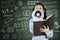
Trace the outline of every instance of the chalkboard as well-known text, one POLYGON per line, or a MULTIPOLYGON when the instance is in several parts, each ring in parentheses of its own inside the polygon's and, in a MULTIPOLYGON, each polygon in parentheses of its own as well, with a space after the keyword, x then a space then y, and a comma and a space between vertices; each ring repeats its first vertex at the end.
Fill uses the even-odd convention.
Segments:
POLYGON ((60 16, 60 4, 59 6, 60 2, 59 0, 1 0, 0 3, 0 9, 1 7, 0 12, 0 40, 31 40, 32 36, 32 35, 29 31, 29 21, 31 17, 32 12, 32 8, 33 8, 35 4, 40 2, 41 3, 45 6, 46 10, 46 12, 47 16, 52 15, 50 14, 54 15, 54 25, 53 29, 54 33, 54 36, 50 39, 48 40, 60 40, 60 34, 59 36, 60 30, 60 18, 59 20, 60 16))

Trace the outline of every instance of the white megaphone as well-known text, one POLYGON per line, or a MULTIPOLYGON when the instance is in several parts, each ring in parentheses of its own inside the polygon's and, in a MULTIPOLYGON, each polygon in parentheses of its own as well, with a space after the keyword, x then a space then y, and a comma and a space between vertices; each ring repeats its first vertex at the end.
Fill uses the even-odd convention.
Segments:
POLYGON ((44 11, 40 10, 34 10, 32 13, 33 22, 34 21, 44 21, 44 18, 43 20, 44 16, 44 11))

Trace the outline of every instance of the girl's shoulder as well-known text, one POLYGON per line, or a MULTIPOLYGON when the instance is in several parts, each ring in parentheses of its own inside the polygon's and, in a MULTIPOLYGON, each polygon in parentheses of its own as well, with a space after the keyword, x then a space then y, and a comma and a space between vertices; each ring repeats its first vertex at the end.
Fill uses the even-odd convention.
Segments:
POLYGON ((32 22, 33 22, 33 21, 32 17, 29 21, 32 22))

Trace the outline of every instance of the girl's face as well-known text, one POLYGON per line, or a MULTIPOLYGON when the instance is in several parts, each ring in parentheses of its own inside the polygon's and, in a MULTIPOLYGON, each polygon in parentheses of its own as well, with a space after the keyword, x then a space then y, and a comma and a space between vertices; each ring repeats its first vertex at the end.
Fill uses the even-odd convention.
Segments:
POLYGON ((38 9, 36 10, 40 10, 44 11, 43 6, 41 5, 37 5, 35 6, 35 10, 38 9))

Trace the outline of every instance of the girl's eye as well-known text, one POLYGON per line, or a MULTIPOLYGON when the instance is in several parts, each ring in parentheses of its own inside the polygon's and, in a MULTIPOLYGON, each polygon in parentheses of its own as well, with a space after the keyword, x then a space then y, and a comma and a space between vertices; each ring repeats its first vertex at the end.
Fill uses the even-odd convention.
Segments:
POLYGON ((41 7, 40 9, 42 9, 41 7))
POLYGON ((37 7, 36 9, 38 9, 37 7))
POLYGON ((39 9, 44 9, 42 7, 39 9))

